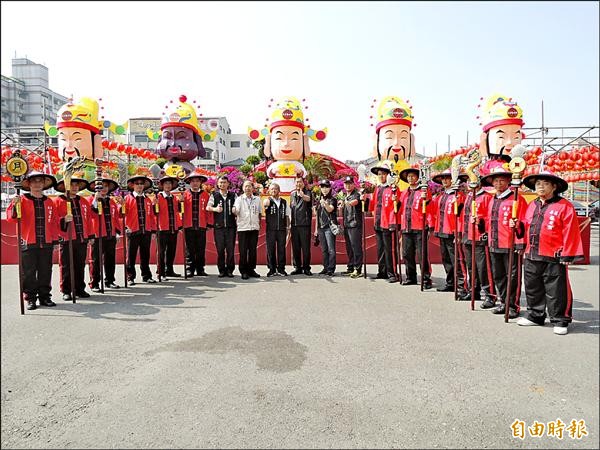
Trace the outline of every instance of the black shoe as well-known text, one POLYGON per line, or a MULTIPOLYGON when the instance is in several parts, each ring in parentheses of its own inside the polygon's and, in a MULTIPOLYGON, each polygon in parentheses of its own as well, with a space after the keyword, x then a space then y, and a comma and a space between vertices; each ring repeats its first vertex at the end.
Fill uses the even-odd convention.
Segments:
POLYGON ((120 287, 121 286, 117 285, 113 282, 108 282, 110 283, 105 283, 105 287, 107 288, 114 289, 119 289, 120 287))
POLYGON ((259 278, 262 276, 256 272, 257 271, 253 271, 255 270, 251 271, 248 275, 253 278, 259 278))
POLYGON ((454 288, 455 287, 446 285, 446 286, 441 287, 437 288, 436 287, 436 291, 441 292, 454 292, 454 288))
POLYGON ((248 274, 244 273, 241 276, 242 280, 248 280, 249 278, 248 274))
POLYGON ((288 273, 284 270, 278 270, 278 273, 282 276, 288 276, 288 273))
POLYGON ((194 276, 195 275, 191 272, 186 272, 186 278, 193 278, 194 276))
POLYGON ((402 282, 402 285, 416 285, 418 281, 414 280, 407 279, 402 282))
POLYGON ((303 271, 304 275, 309 276, 313 276, 313 274, 310 269, 306 269, 303 271))
POLYGON ((203 270, 199 271, 197 273, 198 276, 208 276, 208 274, 203 270))
POLYGON ((49 299, 44 300, 40 299, 40 306, 52 307, 56 306, 56 303, 49 299))
POLYGON ((234 274, 231 272, 227 272, 226 275, 228 278, 234 278, 234 274))
POLYGON ((325 269, 322 269, 319 273, 318 271, 318 275, 324 275, 328 273, 329 272, 325 269))
POLYGON ((128 286, 133 286, 137 284, 133 279, 128 279, 128 286))
POLYGON ((431 280, 428 280, 423 282, 423 289, 425 290, 432 289, 432 284, 431 280))
POLYGON ((480 309, 489 309, 495 307, 495 303, 494 301, 490 299, 486 299, 485 301, 480 304, 480 309))
POLYGON ((395 275, 390 277, 389 277, 387 281, 389 283, 394 283, 399 282, 399 280, 395 275))
POLYGON ((90 294, 85 291, 80 291, 82 292, 76 292, 76 297, 85 298, 89 298, 90 296, 90 294))
POLYGON ((227 273, 219 273, 218 278, 223 278, 227 276, 227 273))
POLYGON ((345 271, 341 272, 342 275, 350 275, 354 272, 354 268, 352 268, 348 267, 345 271))
POLYGON ((494 314, 504 314, 505 312, 505 305, 503 304, 501 304, 497 306, 492 310, 493 315, 494 314))
POLYGON ((298 268, 294 270, 289 274, 292 275, 298 275, 303 274, 303 270, 298 268))
POLYGON ((509 308, 509 319, 514 319, 519 317, 519 313, 513 308, 509 308))
POLYGON ((152 278, 148 278, 143 281, 149 284, 154 284, 158 282, 152 278))
POLYGON ((176 278, 180 278, 181 276, 182 275, 174 272, 167 272, 166 275, 168 277, 176 278))
POLYGON ((71 294, 66 293, 62 295, 62 300, 67 301, 72 301, 72 297, 71 294))
POLYGON ((94 286, 90 288, 92 292, 98 293, 102 292, 101 291, 100 287, 96 286, 94 286))
POLYGON ((278 273, 274 271, 271 271, 271 270, 267 273, 267 277, 271 277, 276 275, 278 273))
POLYGON ((387 280, 389 278, 387 274, 383 274, 379 273, 375 276, 369 278, 372 279, 385 279, 387 280))
POLYGON ((335 276, 335 273, 333 271, 329 271, 324 275, 331 277, 335 276))
MULTIPOLYGON (((462 301, 471 301, 471 293, 469 292, 465 292, 463 293, 459 293, 459 300, 462 301)), ((475 294, 475 300, 478 301, 480 301, 481 300, 480 295, 475 294)))
POLYGON ((35 300, 28 300, 27 302, 26 309, 29 310, 33 310, 37 309, 36 303, 35 300))

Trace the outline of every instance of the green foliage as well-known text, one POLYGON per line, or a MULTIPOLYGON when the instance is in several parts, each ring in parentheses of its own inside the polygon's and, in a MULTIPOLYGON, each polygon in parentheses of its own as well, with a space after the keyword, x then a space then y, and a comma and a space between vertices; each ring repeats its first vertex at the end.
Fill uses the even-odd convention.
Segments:
POLYGON ((452 158, 449 156, 447 156, 433 163, 431 167, 434 171, 439 172, 440 172, 450 167, 452 162, 452 158))
POLYGON ((268 178, 265 172, 259 171, 257 171, 253 173, 253 177, 256 182, 262 184, 264 187, 266 184, 266 180, 267 182, 268 178))
POLYGON ((307 182, 310 183, 317 182, 321 179, 330 179, 334 175, 335 171, 332 164, 330 160, 324 158, 318 155, 312 155, 305 158, 304 162, 304 166, 307 172, 307 182))
POLYGON ((264 137, 263 139, 253 142, 253 147, 257 150, 258 156, 261 160, 267 159, 266 158, 264 152, 265 141, 264 137))
POLYGON ((165 158, 159 157, 155 162, 159 167, 163 168, 167 161, 165 158))
POLYGON ((259 156, 255 155, 251 155, 247 157, 246 162, 253 167, 260 163, 261 160, 259 156))
POLYGON ((252 170, 253 168, 253 166, 249 164, 243 164, 239 169, 243 174, 247 176, 252 170))

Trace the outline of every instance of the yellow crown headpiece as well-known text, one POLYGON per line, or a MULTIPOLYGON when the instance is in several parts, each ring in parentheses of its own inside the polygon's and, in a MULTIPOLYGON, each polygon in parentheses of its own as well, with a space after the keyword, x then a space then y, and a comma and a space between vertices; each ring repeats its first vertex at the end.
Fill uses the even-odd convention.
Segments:
MULTIPOLYGON (((404 101, 396 96, 386 96, 379 104, 376 117, 370 116, 376 120, 376 132, 388 125, 394 124, 407 125, 411 130, 413 123, 414 117, 412 112, 412 108, 409 104, 408 100, 404 101)), ((375 100, 370 108, 374 108, 375 100)))
MULTIPOLYGON (((162 114, 162 119, 160 131, 167 127, 180 126, 190 129, 201 137, 202 141, 206 142, 214 140, 216 136, 218 127, 218 123, 214 126, 202 119, 197 118, 203 114, 197 114, 192 104, 187 103, 187 97, 184 95, 180 95, 178 104, 171 101, 169 105, 166 105, 162 114)), ((148 137, 152 140, 158 140, 160 137, 160 133, 150 128, 146 130, 148 137)), ((197 104, 196 108, 201 108, 197 104)), ((195 100, 191 103, 196 104, 195 100)))
POLYGON ((117 125, 108 120, 104 120, 104 116, 99 116, 100 108, 98 101, 88 97, 82 97, 78 103, 71 100, 60 108, 57 114, 57 121, 56 125, 51 125, 46 120, 45 125, 45 130, 49 136, 56 136, 59 129, 69 127, 85 129, 97 134, 103 129, 109 129, 115 134, 121 135, 125 134, 128 124, 117 125))
MULTIPOLYGON (((484 104, 483 117, 477 115, 477 119, 483 119, 480 125, 483 125, 483 131, 486 132, 492 128, 502 125, 513 124, 524 126, 523 116, 523 112, 519 105, 511 98, 498 94, 494 94, 486 99, 484 104)), ((484 100, 483 96, 480 100, 484 100)), ((481 104, 477 106, 481 108, 481 104)))
MULTIPOLYGON (((292 126, 301 129, 304 134, 314 141, 321 141, 325 139, 327 134, 327 128, 320 130, 314 130, 308 125, 304 123, 310 120, 304 117, 301 103, 294 97, 285 97, 276 103, 275 107, 271 115, 270 124, 265 124, 264 128, 260 130, 248 127, 248 136, 254 141, 262 139, 275 128, 281 126, 292 126)), ((304 109, 308 109, 305 105, 304 109)))

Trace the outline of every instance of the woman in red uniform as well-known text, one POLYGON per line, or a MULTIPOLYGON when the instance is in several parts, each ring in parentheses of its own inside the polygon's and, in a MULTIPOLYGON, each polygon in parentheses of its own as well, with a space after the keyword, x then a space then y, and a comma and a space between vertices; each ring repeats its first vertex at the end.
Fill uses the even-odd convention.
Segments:
POLYGON ((568 278, 567 267, 575 258, 583 256, 581 237, 576 213, 572 204, 558 194, 567 190, 568 186, 564 180, 548 172, 544 172, 525 177, 524 184, 535 192, 538 197, 529 204, 522 222, 511 225, 517 225, 517 233, 527 237, 524 268, 524 280, 527 303, 527 316, 519 318, 517 324, 523 326, 544 325, 547 310, 556 335, 564 335, 568 332, 567 328, 572 319, 572 294, 568 278))

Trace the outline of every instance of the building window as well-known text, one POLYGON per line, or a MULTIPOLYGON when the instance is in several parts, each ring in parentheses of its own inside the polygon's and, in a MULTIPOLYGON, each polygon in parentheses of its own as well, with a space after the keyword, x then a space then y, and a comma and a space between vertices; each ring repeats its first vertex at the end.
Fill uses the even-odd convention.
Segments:
POLYGON ((231 148, 239 148, 240 146, 240 141, 231 141, 231 148))
POLYGON ((134 135, 134 141, 137 142, 148 142, 148 137, 145 135, 134 135))

